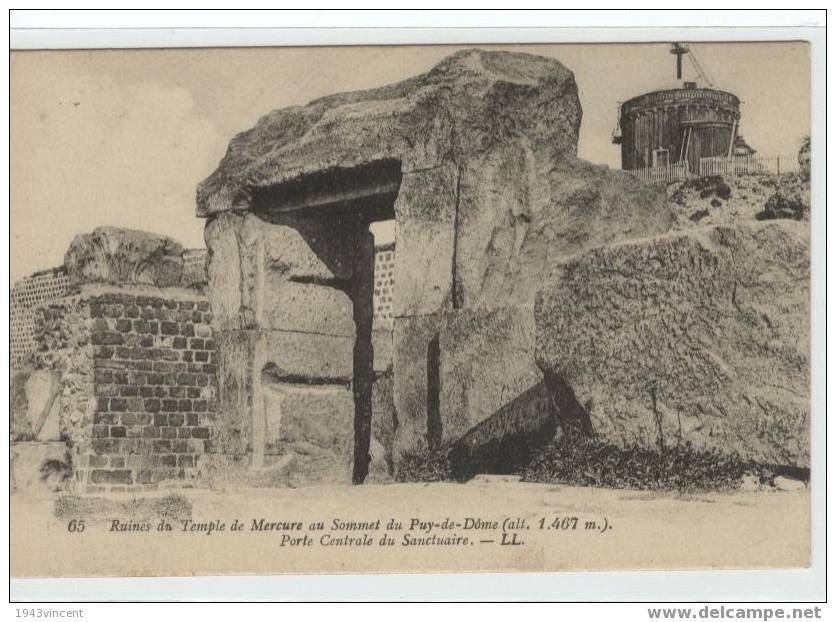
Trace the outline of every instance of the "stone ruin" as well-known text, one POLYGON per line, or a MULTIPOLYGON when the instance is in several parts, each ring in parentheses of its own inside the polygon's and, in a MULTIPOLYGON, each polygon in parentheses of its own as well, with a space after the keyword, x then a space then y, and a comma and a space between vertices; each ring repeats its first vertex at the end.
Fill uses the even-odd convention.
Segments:
POLYGON ((35 333, 37 350, 29 356, 26 366, 12 377, 12 489, 39 490, 45 481, 48 487, 87 493, 148 490, 163 485, 192 485, 197 478, 199 457, 206 451, 215 410, 215 351, 209 306, 204 290, 206 283, 200 252, 186 251, 172 239, 140 231, 103 227, 74 239, 65 256, 63 268, 70 279, 66 291, 36 309, 35 333))
POLYGON ((218 407, 214 448, 231 465, 245 465, 268 485, 373 479, 397 473, 405 462, 443 449, 460 480, 478 472, 510 472, 557 432, 577 430, 626 446, 686 443, 769 464, 809 467, 809 232, 806 223, 750 221, 678 232, 664 190, 575 157, 582 114, 573 74, 556 60, 519 53, 464 50, 449 57, 422 75, 377 89, 327 96, 304 105, 273 111, 233 139, 218 169, 197 188, 197 214, 206 220, 209 287, 218 352, 218 407), (396 221, 392 333, 377 333, 372 322, 373 241, 369 224, 390 218, 396 221))
POLYGON ((254 128, 235 137, 217 170, 197 188, 197 214, 206 219, 209 284, 219 354, 219 415, 215 431, 216 448, 231 458, 275 473, 292 472, 303 481, 360 481, 387 465, 393 471, 404 457, 453 444, 479 424, 499 414, 535 437, 554 424, 537 414, 547 409, 544 375, 535 362, 534 301, 544 278, 562 258, 624 237, 664 232, 672 222, 663 195, 630 177, 576 159, 581 110, 572 73, 555 60, 523 54, 469 50, 452 55, 424 75, 374 90, 335 95, 265 115, 254 128), (396 220, 393 332, 391 344, 376 342, 372 331, 373 221, 396 220), (387 399, 376 399, 376 371, 390 367, 392 386, 387 399), (391 362, 379 360, 391 350, 391 362))
POLYGON ((61 398, 46 410, 60 413, 58 427, 75 491, 144 490, 165 485, 287 486, 403 479, 403 466, 443 451, 459 480, 480 472, 511 473, 560 432, 577 431, 626 446, 686 443, 768 464, 809 468, 809 222, 780 220, 678 228, 663 189, 575 157, 582 113, 572 73, 556 60, 519 53, 464 50, 445 59, 425 74, 379 89, 334 95, 264 115, 252 129, 234 137, 218 169, 197 188, 197 215, 205 220, 208 288, 184 287, 191 261, 172 240, 109 229, 82 238, 66 255, 73 292, 44 310, 37 364, 45 375, 38 386, 55 387, 61 398), (375 256, 372 223, 395 220, 393 299, 386 323, 374 322, 375 256))

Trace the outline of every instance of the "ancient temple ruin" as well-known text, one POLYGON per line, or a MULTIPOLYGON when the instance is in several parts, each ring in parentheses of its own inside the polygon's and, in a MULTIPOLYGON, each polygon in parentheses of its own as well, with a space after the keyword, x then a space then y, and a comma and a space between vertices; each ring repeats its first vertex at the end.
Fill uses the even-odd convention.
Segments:
POLYGON ((75 239, 59 272, 20 289, 20 339, 12 344, 28 366, 24 391, 44 398, 20 401, 12 420, 12 450, 16 482, 36 481, 45 464, 59 464, 77 492, 140 491, 171 486, 288 486, 411 479, 408 466, 441 455, 453 477, 464 480, 479 472, 518 474, 536 448, 572 431, 628 447, 685 443, 765 465, 809 467, 809 224, 803 216, 770 220, 725 209, 726 219, 711 225, 678 216, 663 188, 576 158, 581 111, 573 74, 555 59, 516 53, 466 50, 450 56, 423 75, 374 90, 339 94, 269 113, 232 141, 217 170, 197 188, 197 215, 205 221, 206 258, 163 236, 106 227, 75 239), (374 230, 394 221, 394 241, 376 245, 374 230))
POLYGON ((259 469, 292 470, 300 481, 362 481, 389 459, 395 466, 405 456, 455 443, 482 422, 501 415, 504 435, 517 428, 523 436, 554 428, 541 372, 535 363, 534 297, 543 278, 559 259, 620 237, 665 231, 671 222, 662 195, 633 179, 575 158, 581 111, 572 73, 555 60, 523 54, 469 50, 449 57, 424 75, 375 90, 335 95, 265 115, 254 128, 235 137, 217 170, 197 188, 197 214, 206 220, 205 238, 209 252, 209 289, 219 354, 219 416, 215 428, 217 452, 259 469), (372 331, 373 249, 370 223, 396 219, 392 342, 376 342, 372 331), (376 372, 391 366, 391 407, 374 400, 376 372))
POLYGON ((206 452, 215 411, 216 360, 211 314, 205 291, 205 250, 185 250, 172 238, 139 231, 101 226, 94 231, 76 236, 66 253, 62 267, 22 281, 16 297, 22 303, 16 314, 21 318, 20 337, 32 336, 29 344, 21 338, 21 356, 12 377, 11 440, 13 490, 43 490, 43 485, 82 493, 133 492, 165 486, 192 486, 198 478, 198 460, 206 452), (62 279, 43 282, 42 275, 56 275, 62 279))

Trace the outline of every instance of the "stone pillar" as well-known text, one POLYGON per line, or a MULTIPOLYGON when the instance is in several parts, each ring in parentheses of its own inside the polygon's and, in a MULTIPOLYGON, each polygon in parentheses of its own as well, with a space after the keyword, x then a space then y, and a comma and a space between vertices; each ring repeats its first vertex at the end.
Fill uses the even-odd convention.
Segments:
MULTIPOLYGON (((354 299, 351 287, 354 268, 354 215, 347 224, 342 213, 320 212, 310 218, 284 214, 268 221, 254 214, 223 213, 206 224, 206 242, 210 251, 208 272, 213 306, 216 312, 220 368, 217 452, 234 457, 243 458, 274 485, 295 485, 319 481, 349 481, 353 470, 354 406, 351 394, 355 340, 354 299)), ((371 274, 368 276, 369 349, 371 341, 371 274)), ((373 261, 373 244, 369 242, 369 261, 373 261)))
MULTIPOLYGON (((455 237, 457 213, 458 171, 454 164, 450 163, 403 175, 395 208, 398 230, 396 243, 393 342, 394 399, 398 422, 393 457, 396 463, 404 454, 425 449, 431 444, 429 436, 429 413, 438 414, 438 386, 431 386, 441 353, 437 350, 442 311, 453 305, 455 237)), ((431 437, 434 445, 438 431, 434 428, 431 437)))
POLYGON ((354 233, 354 268, 352 284, 353 317, 355 325, 355 340, 353 352, 353 389, 355 410, 354 415, 354 462, 352 480, 355 484, 362 483, 367 475, 371 459, 370 453, 372 409, 372 391, 374 376, 374 354, 372 337, 373 321, 374 265, 374 238, 369 229, 370 222, 362 213, 358 213, 354 233))

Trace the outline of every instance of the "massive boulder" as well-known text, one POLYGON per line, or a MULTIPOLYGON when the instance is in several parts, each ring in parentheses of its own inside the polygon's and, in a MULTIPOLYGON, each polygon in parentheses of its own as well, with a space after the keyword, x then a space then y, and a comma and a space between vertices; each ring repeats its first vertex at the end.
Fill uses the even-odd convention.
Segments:
MULTIPOLYGON (((218 330, 230 331, 229 348, 242 341, 233 331, 252 331, 251 339, 261 344, 283 330, 318 335, 338 333, 341 340, 354 340, 353 330, 343 324, 353 310, 343 292, 353 276, 341 259, 351 256, 353 214, 384 197, 397 223, 392 361, 393 391, 398 426, 386 455, 398 456, 438 444, 451 444, 478 423, 497 415, 503 422, 482 430, 518 429, 512 418, 528 418, 541 401, 523 398, 544 379, 534 361, 533 316, 535 294, 547 274, 565 258, 599 245, 668 231, 674 219, 663 194, 628 175, 576 159, 581 112, 573 74, 555 59, 518 53, 465 50, 448 57, 425 74, 379 89, 334 95, 264 115, 253 128, 235 137, 218 169, 197 188, 197 215, 206 218, 210 292, 218 330)), ((247 404, 245 383, 224 383, 220 386, 243 387, 228 403, 247 404)), ((256 382, 261 361, 247 363, 256 382)), ((244 439, 246 414, 238 416, 244 439)), ((487 439, 487 431, 472 438, 487 439)))
POLYGON ((537 364, 554 381, 553 395, 563 427, 577 427, 624 446, 667 447, 688 441, 696 448, 713 449, 765 464, 809 468, 809 232, 807 223, 779 222, 705 228, 605 246, 581 254, 561 264, 542 286, 535 307, 537 364))
POLYGON ((581 110, 573 74, 555 59, 518 53, 465 50, 448 57, 426 73, 398 83, 371 90, 335 94, 312 101, 308 105, 285 108, 266 114, 253 128, 234 137, 217 170, 197 187, 197 212, 200 217, 235 209, 250 210, 265 189, 329 170, 353 168, 387 160, 397 160, 404 174, 452 163, 463 165, 474 156, 511 143, 533 142, 532 147, 549 147, 555 152, 576 152, 581 110))
POLYGON ((79 235, 74 238, 65 254, 64 263, 68 271, 71 283, 96 282, 151 285, 162 287, 181 285, 184 270, 182 245, 168 237, 136 230, 106 226, 96 228, 93 232, 79 235))

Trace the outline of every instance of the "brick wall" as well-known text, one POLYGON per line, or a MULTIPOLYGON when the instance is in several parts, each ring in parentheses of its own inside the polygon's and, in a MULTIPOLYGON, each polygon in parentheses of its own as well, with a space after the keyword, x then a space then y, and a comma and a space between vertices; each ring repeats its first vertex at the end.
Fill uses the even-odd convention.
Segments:
MULTIPOLYGON (((151 294, 110 291, 80 295, 44 310, 41 340, 45 350, 63 351, 50 341, 50 335, 61 334, 61 323, 77 317, 83 318, 87 355, 79 359, 78 350, 74 355, 76 369, 89 365, 89 375, 77 369, 66 378, 93 376, 77 393, 90 393, 90 406, 61 416, 74 454, 74 481, 78 490, 86 492, 149 490, 164 485, 189 485, 196 479, 198 458, 209 449, 212 422, 214 418, 216 383, 216 355, 208 303, 201 295, 156 289, 151 294), (81 420, 73 425, 72 416, 81 420)), ((74 393, 73 386, 65 386, 64 395, 74 393)))
POLYGON ((394 290, 394 261, 395 247, 394 242, 375 247, 374 278, 374 294, 373 298, 374 318, 376 327, 387 329, 392 329, 394 306, 393 302, 394 290))
POLYGON ((34 329, 35 317, 38 307, 66 294, 69 287, 69 280, 66 270, 62 267, 34 274, 21 280, 12 287, 10 293, 10 352, 11 364, 13 368, 20 367, 25 361, 29 354, 37 348, 34 329))

